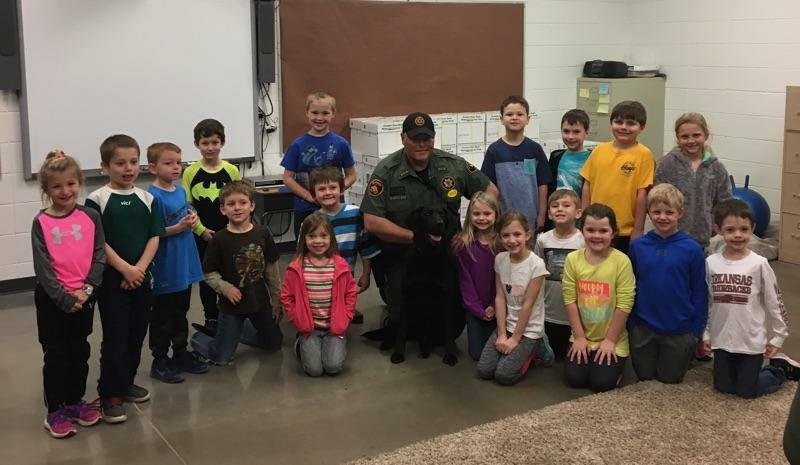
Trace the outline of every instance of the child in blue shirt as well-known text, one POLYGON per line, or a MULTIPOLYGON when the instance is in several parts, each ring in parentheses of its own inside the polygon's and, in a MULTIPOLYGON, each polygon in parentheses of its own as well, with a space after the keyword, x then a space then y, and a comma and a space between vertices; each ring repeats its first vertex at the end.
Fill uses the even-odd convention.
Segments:
POLYGON ((518 211, 524 214, 529 224, 537 231, 544 227, 547 208, 547 190, 552 178, 547 159, 541 146, 524 135, 524 131, 529 121, 530 106, 522 96, 509 96, 501 104, 501 122, 505 128, 505 135, 490 145, 487 150, 480 170, 499 188, 502 211, 518 211))
POLYGON ((283 182, 295 195, 294 204, 294 233, 297 238, 303 219, 319 208, 309 184, 309 174, 315 168, 325 166, 333 166, 345 171, 344 185, 342 192, 348 188, 355 182, 356 174, 352 152, 346 139, 330 131, 330 125, 336 112, 336 101, 334 97, 324 92, 316 92, 309 95, 306 100, 306 115, 309 126, 308 132, 295 139, 289 146, 281 162, 281 166, 284 167, 283 182))
POLYGON ((704 330, 708 314, 708 288, 706 283, 705 258, 702 249, 689 235, 678 229, 678 222, 683 212, 683 194, 670 184, 659 184, 650 191, 647 197, 647 210, 655 229, 632 241, 629 254, 636 279, 636 291, 634 307, 628 322, 632 363, 635 371, 640 380, 656 379, 664 383, 681 383, 695 353, 695 347, 704 330))
POLYGON ((152 378, 168 383, 177 383, 184 380, 182 372, 200 374, 208 372, 208 366, 187 350, 188 340, 188 322, 186 316, 189 309, 192 284, 201 281, 203 277, 198 251, 192 232, 198 221, 197 216, 187 203, 186 193, 179 182, 181 174, 181 150, 177 145, 167 142, 151 144, 147 151, 149 170, 156 178, 148 190, 157 201, 157 208, 165 226, 165 232, 160 241, 157 253, 153 261, 153 310, 150 326, 150 336, 149 343, 153 358, 150 374, 152 378), (172 359, 167 356, 171 344, 172 359))

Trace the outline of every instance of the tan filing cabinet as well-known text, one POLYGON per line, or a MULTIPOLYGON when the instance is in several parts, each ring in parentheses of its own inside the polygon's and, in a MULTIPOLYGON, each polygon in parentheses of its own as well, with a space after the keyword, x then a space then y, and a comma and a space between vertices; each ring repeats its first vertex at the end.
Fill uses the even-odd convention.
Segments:
POLYGON ((786 92, 786 105, 782 185, 779 260, 800 265, 800 86, 788 86, 786 92))

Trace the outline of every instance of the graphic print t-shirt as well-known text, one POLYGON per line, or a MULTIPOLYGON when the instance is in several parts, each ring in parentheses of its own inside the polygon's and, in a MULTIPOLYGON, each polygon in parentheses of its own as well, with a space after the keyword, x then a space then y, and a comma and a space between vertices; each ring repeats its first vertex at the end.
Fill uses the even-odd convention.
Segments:
MULTIPOLYGON (((506 301, 506 328, 507 332, 513 332, 519 322, 519 316, 522 310, 526 291, 531 281, 539 276, 547 276, 548 272, 542 259, 532 253, 523 261, 519 263, 513 263, 508 252, 500 252, 495 259, 495 272, 499 275, 506 301)), ((523 334, 525 338, 537 339, 542 337, 544 330, 544 293, 540 289, 533 306, 532 311, 523 334)))
POLYGON ((220 311, 231 314, 250 314, 269 307, 270 302, 266 280, 266 264, 279 260, 279 254, 271 234, 264 226, 254 224, 252 229, 245 233, 236 233, 223 229, 216 233, 210 242, 203 261, 203 269, 205 273, 218 272, 225 281, 238 288, 242 294, 242 300, 234 306, 227 298, 220 299, 220 311))
MULTIPOLYGON (((332 166, 344 169, 354 166, 354 161, 349 144, 346 139, 330 131, 325 135, 320 137, 304 134, 293 141, 288 148, 281 162, 281 166, 295 173, 295 180, 304 188, 309 189, 309 174, 315 167, 332 166)), ((302 212, 316 209, 317 207, 296 196, 294 200, 294 210, 302 212)))
POLYGON ((526 218, 530 225, 535 225, 538 214, 539 204, 538 186, 547 185, 552 181, 552 176, 547 159, 541 146, 530 138, 525 138, 521 144, 514 146, 507 143, 502 139, 497 140, 488 147, 480 170, 496 185, 500 192, 500 200, 504 211, 516 210, 522 213, 526 218))
POLYGON ((590 150, 585 150, 580 152, 564 152, 559 162, 556 183, 556 189, 565 188, 570 189, 576 192, 580 198, 582 193, 582 189, 584 178, 579 174, 590 154, 590 150))
MULTIPOLYGON (((633 305, 635 293, 635 280, 630 261, 626 255, 613 248, 610 254, 602 263, 591 265, 585 258, 585 249, 581 248, 567 255, 562 278, 563 297, 565 305, 576 302, 579 312, 582 326, 591 351, 597 350, 606 335, 611 323, 614 312, 617 308, 629 314, 633 305)), ((629 345, 627 329, 623 329, 615 347, 615 355, 625 357, 629 356, 629 345)))
POLYGON ((565 311, 562 292, 562 274, 567 255, 573 251, 583 247, 585 242, 580 231, 576 230, 572 236, 564 239, 558 238, 555 234, 555 230, 551 230, 537 236, 534 252, 544 260, 549 275, 545 282, 545 321, 569 326, 569 320, 565 311))
POLYGON ((713 349, 722 349, 732 353, 755 354, 763 353, 768 342, 780 348, 788 334, 786 325, 781 315, 781 307, 774 273, 765 258, 751 251, 748 256, 739 260, 727 260, 719 253, 710 256, 706 259, 709 286, 711 294, 708 324, 704 338, 709 340, 713 349))

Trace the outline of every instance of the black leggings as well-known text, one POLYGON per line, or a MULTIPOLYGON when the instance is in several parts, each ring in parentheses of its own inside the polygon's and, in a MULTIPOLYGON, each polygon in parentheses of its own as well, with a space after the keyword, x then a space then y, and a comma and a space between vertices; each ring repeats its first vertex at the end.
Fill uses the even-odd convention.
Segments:
POLYGON ((595 392, 603 392, 616 388, 620 381, 627 357, 623 357, 617 356, 617 362, 612 362, 609 366, 606 361, 601 365, 594 361, 597 351, 589 351, 588 355, 589 363, 579 363, 567 359, 565 362, 565 378, 568 385, 575 388, 589 388, 595 392))
POLYGON ((49 413, 60 410, 66 405, 72 405, 82 400, 85 393, 88 371, 88 360, 90 356, 90 345, 86 338, 92 333, 94 306, 91 302, 76 312, 66 313, 55 305, 47 295, 42 287, 37 285, 34 294, 38 332, 38 338, 44 353, 43 377, 45 402, 49 413))

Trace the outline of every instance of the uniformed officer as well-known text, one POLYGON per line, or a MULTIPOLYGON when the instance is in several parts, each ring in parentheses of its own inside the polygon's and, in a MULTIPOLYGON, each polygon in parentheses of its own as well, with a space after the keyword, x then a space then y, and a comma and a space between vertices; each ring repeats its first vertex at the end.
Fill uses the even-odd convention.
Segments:
POLYGON ((499 195, 496 186, 477 168, 459 156, 434 148, 435 127, 429 114, 417 112, 409 114, 404 120, 401 137, 403 148, 381 160, 370 178, 361 206, 366 230, 378 238, 382 249, 381 260, 386 276, 385 294, 391 318, 401 306, 403 301, 400 283, 404 269, 402 261, 407 246, 413 242, 414 233, 406 226, 406 219, 412 211, 421 206, 445 206, 451 214, 451 222, 457 231, 462 196, 469 198, 480 190, 499 195))

